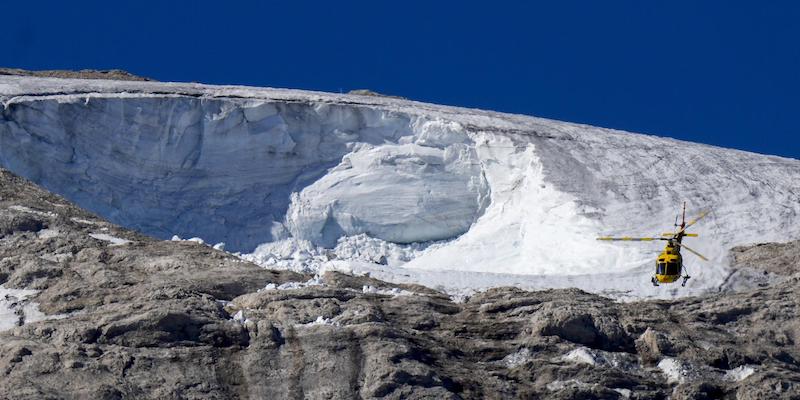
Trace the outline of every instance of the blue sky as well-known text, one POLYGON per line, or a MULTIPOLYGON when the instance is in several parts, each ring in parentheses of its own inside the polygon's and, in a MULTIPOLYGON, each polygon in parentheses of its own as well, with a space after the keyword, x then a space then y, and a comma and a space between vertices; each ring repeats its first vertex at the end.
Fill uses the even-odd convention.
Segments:
POLYGON ((160 80, 191 81, 310 89, 336 92, 364 88, 423 101, 520 113, 652 134, 800 159, 800 131, 797 123, 800 102, 800 2, 679 1, 665 2, 623 1, 492 2, 378 1, 285 1, 281 2, 215 1, 83 1, 53 2, 15 2, 3 5, 4 46, 0 56, 0 66, 39 69, 119 68, 160 80))

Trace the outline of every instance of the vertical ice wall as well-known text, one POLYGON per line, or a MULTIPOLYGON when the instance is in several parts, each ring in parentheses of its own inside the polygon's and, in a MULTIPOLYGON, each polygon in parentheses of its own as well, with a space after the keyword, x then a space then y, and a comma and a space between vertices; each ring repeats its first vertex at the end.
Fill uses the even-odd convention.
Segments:
POLYGON ((321 245, 331 246, 339 236, 365 233, 388 241, 409 242, 451 238, 466 231, 485 206, 487 188, 468 138, 443 123, 372 108, 357 106, 153 95, 125 97, 111 96, 74 97, 20 101, 7 105, 0 123, 0 165, 24 176, 118 223, 159 237, 198 236, 209 242, 226 242, 228 249, 244 250, 291 235, 321 245))

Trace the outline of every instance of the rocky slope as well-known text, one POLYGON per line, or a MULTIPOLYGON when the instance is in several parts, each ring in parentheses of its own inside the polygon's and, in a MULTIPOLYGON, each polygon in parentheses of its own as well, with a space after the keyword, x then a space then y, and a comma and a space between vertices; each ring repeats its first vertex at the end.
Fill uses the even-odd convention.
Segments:
POLYGON ((773 276, 759 289, 675 300, 620 303, 575 289, 530 292, 512 288, 494 288, 456 304, 443 294, 421 286, 391 284, 368 277, 329 272, 319 277, 263 269, 196 242, 159 241, 109 223, 6 171, 0 170, 0 282, 5 290, 28 289, 36 293, 15 299, 11 294, 1 304, 15 313, 14 327, 0 333, 0 398, 17 399, 91 398, 95 399, 360 398, 545 398, 568 399, 602 398, 664 399, 727 398, 733 399, 800 398, 800 301, 796 293, 800 287, 800 242, 735 249, 735 268, 773 276))
POLYGON ((152 79, 135 75, 123 70, 118 69, 106 70, 100 70, 86 69, 77 71, 69 70, 46 70, 34 71, 15 68, 6 68, 0 67, 0 75, 25 76, 62 78, 77 79, 106 79, 117 80, 140 81, 154 81, 152 79))

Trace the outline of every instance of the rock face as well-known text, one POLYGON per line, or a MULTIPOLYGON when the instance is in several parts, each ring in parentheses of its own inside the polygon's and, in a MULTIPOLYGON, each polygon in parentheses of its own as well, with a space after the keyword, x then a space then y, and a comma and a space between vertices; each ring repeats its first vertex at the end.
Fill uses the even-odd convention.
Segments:
MULTIPOLYGON (((385 398, 390 399, 445 398, 663 399, 728 398, 737 399, 800 398, 800 278, 797 263, 764 267, 781 278, 760 289, 679 300, 620 303, 575 289, 532 292, 511 288, 494 288, 457 303, 437 291, 420 286, 391 284, 368 277, 329 272, 320 277, 265 270, 199 243, 156 240, 111 224, 0 169, 0 282, 4 288, 37 290, 29 300, 38 307, 38 321, 22 312, 14 328, 0 333, 0 399, 134 399, 385 398)), ((800 245, 796 243, 737 250, 738 254, 752 254, 747 268, 758 269, 764 260, 792 260, 800 245)))
POLYGON ((84 79, 107 79, 118 80, 141 81, 152 81, 152 79, 135 75, 123 70, 116 69, 108 70, 91 70, 87 69, 78 71, 66 70, 53 70, 33 71, 14 68, 0 68, 0 75, 27 76, 61 78, 84 79))

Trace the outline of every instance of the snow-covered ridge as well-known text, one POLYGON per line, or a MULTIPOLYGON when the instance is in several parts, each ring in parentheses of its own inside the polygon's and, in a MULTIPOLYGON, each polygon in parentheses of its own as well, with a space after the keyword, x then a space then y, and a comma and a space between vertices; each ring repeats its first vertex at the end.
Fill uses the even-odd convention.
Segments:
POLYGON ((325 248, 334 250, 340 264, 342 255, 369 254, 374 262, 383 254, 390 262, 370 263, 360 257, 355 264, 385 279, 417 281, 452 289, 512 284, 524 287, 576 286, 595 291, 615 290, 618 296, 677 295, 675 287, 647 288, 655 245, 597 243, 598 234, 654 235, 668 229, 681 202, 687 200, 691 212, 710 207, 714 212, 695 229, 701 236, 691 246, 713 258, 702 266, 687 256, 693 279, 682 294, 696 293, 720 284, 726 278, 726 250, 734 245, 758 241, 782 241, 800 237, 800 161, 538 118, 426 104, 390 98, 330 94, 290 90, 186 84, 0 77, 0 164, 116 222, 162 238, 199 236, 209 243, 226 242, 226 249, 249 251, 266 242, 251 259, 275 261, 274 249, 304 249, 305 255, 282 256, 291 266, 306 267, 329 261, 325 248), (403 249, 407 242, 435 242, 403 249), (371 247, 362 251, 352 249, 357 242, 371 247))

